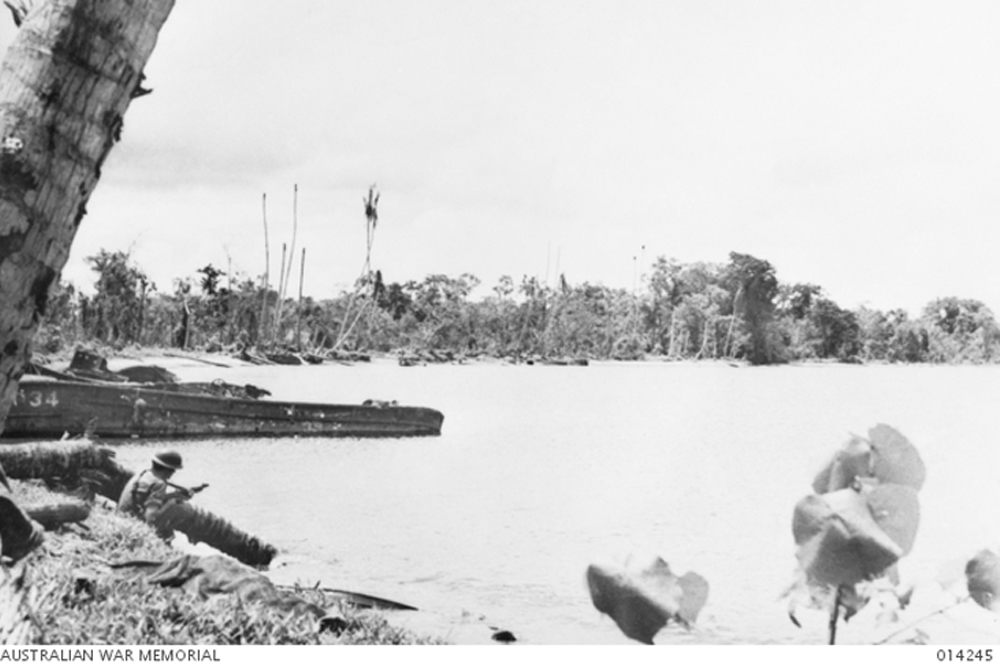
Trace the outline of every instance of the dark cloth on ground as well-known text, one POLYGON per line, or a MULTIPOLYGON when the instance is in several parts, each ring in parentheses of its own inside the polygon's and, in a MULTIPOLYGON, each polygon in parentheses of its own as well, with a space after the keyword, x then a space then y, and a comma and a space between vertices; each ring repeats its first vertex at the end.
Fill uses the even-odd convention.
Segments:
POLYGON ((227 557, 215 555, 207 556, 186 555, 160 563, 135 562, 112 565, 116 568, 127 568, 141 571, 148 582, 168 587, 180 587, 203 600, 218 594, 232 594, 245 603, 261 603, 291 613, 309 613, 320 619, 326 615, 326 611, 317 605, 310 603, 287 591, 280 590, 264 575, 227 557))

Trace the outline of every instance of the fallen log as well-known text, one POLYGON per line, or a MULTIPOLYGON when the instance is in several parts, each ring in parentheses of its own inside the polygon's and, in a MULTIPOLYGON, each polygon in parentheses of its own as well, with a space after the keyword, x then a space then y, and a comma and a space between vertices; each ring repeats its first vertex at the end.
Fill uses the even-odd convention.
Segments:
POLYGON ((264 357, 255 353, 253 353, 246 349, 243 349, 237 356, 237 358, 243 361, 257 365, 272 365, 275 363, 264 357))
POLYGON ((334 361, 345 362, 370 362, 372 357, 368 354, 357 352, 342 351, 334 350, 329 350, 325 353, 327 359, 334 361))
POLYGON ((270 361, 276 364, 283 365, 302 365, 303 361, 301 357, 293 353, 271 352, 273 353, 265 353, 265 357, 270 361))
POLYGON ((204 509, 185 502, 181 502, 166 507, 159 514, 154 522, 157 529, 163 531, 175 530, 185 534, 192 543, 203 542, 245 564, 255 566, 267 566, 278 552, 276 548, 241 530, 228 521, 204 509))
POLYGON ((0 446, 0 464, 10 479, 39 479, 59 481, 62 486, 70 488, 84 486, 116 502, 132 473, 118 463, 112 450, 97 446, 86 440, 8 445, 0 446))
POLYGON ((209 365, 226 368, 232 367, 230 365, 216 361, 209 360, 201 357, 170 352, 162 352, 161 354, 166 357, 187 359, 193 361, 209 365))
POLYGON ((23 479, 62 475, 80 468, 100 468, 104 466, 107 459, 115 456, 111 450, 94 446, 90 441, 81 441, 30 443, 3 446, 0 450, 0 462, 10 478, 23 479))
POLYGON ((66 523, 73 523, 85 521, 90 516, 90 506, 82 501, 73 501, 52 504, 38 505, 24 505, 22 508, 29 517, 43 526, 47 531, 66 523))

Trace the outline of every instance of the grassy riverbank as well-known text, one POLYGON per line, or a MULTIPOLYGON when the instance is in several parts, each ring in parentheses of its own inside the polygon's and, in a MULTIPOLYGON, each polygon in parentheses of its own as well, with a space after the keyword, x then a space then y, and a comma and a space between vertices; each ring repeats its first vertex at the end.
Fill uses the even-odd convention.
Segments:
MULTIPOLYGON (((134 577, 125 577, 108 566, 112 563, 134 560, 162 561, 182 555, 159 539, 141 522, 114 514, 111 508, 99 501, 83 524, 70 524, 45 533, 45 543, 23 561, 29 593, 24 603, 31 619, 30 644, 145 645, 168 644, 266 645, 285 644, 362 644, 383 645, 441 643, 391 626, 380 614, 329 601, 321 590, 299 590, 299 596, 343 618, 339 632, 320 631, 318 620, 310 614, 288 612, 258 604, 241 602, 233 595, 217 595, 203 601, 181 589, 166 588, 134 577)), ((21 505, 58 503, 65 498, 34 482, 14 482, 15 497, 21 505)))

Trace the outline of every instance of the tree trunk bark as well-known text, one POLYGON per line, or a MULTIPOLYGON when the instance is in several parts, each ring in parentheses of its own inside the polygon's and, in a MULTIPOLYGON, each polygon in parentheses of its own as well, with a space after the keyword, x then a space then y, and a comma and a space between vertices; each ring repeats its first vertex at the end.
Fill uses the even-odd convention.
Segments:
POLYGON ((25 18, 0 70, 0 341, 0 431, 14 397, 17 383, 30 356, 30 345, 47 305, 51 285, 57 282, 88 201, 100 176, 101 166, 121 132, 123 117, 132 98, 145 92, 140 89, 143 70, 153 50, 159 31, 174 5, 174 0, 39 0, 25 18))
POLYGON ((53 443, 12 444, 0 446, 0 466, 10 479, 32 479, 61 478, 66 482, 89 481, 93 484, 95 492, 116 502, 133 472, 118 464, 113 450, 96 446, 88 441, 66 441, 53 443))

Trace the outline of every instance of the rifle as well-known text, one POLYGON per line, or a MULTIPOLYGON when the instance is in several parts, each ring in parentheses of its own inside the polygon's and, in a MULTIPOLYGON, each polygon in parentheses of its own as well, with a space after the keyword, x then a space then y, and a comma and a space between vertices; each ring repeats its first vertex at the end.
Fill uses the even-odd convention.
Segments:
POLYGON ((168 486, 178 490, 183 495, 188 498, 192 497, 196 494, 202 491, 210 485, 205 483, 188 488, 172 482, 164 480, 168 486))

